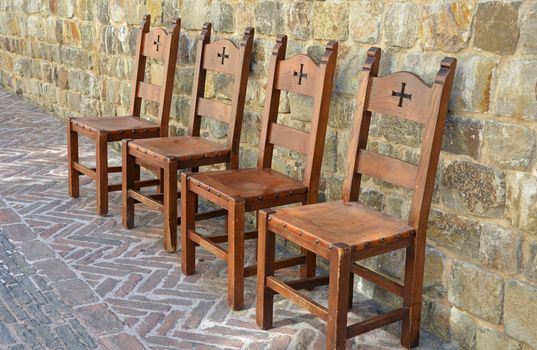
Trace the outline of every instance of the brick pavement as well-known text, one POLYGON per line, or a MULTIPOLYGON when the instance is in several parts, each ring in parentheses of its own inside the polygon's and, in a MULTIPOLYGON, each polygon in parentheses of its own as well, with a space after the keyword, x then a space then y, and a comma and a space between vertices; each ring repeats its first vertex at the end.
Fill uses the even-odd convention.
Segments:
MULTIPOLYGON (((288 302, 281 299, 276 306, 275 328, 268 332, 257 330, 253 305, 256 280, 249 278, 246 284, 248 309, 240 312, 230 312, 226 303, 226 264, 199 250, 198 274, 184 277, 180 272, 178 253, 168 254, 162 250, 160 214, 138 206, 134 230, 122 229, 120 214, 120 193, 111 193, 109 217, 95 216, 95 184, 81 176, 81 197, 73 200, 67 196, 67 177, 64 123, 33 107, 20 98, 0 89, 0 259, 0 348, 137 349, 324 349, 324 323, 288 302)), ((396 326, 385 330, 377 330, 355 338, 349 349, 400 349, 396 326)), ((353 320, 379 312, 383 308, 356 292, 353 320)), ((423 332, 421 349, 456 349, 453 345, 444 343, 428 333, 423 332)), ((91 162, 92 145, 81 141, 81 160, 91 162)), ((222 225, 222 221, 214 220, 203 224, 204 230, 215 231, 222 225)), ((313 294, 326 301, 326 289, 318 289, 313 294)), ((253 258, 253 245, 248 245, 249 259, 253 258)), ((119 160, 118 155, 111 151, 111 159, 119 160)))

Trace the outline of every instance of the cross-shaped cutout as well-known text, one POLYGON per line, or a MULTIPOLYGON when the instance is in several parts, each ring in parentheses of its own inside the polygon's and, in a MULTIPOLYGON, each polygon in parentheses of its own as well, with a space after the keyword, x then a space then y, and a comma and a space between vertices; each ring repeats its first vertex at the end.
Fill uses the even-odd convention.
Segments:
POLYGON ((303 72, 304 66, 304 64, 300 64, 300 72, 294 71, 293 77, 294 76, 299 76, 298 85, 301 85, 303 77, 305 79, 307 79, 308 74, 303 72))
POLYGON ((225 58, 226 59, 229 59, 229 55, 227 54, 225 54, 226 48, 227 47, 223 47, 222 53, 219 53, 218 52, 217 57, 221 58, 221 63, 223 66, 225 58))
POLYGON ((158 35, 157 38, 157 40, 152 43, 156 46, 156 51, 159 51, 159 48, 161 44, 160 39, 160 35, 158 35))
POLYGON ((401 91, 402 92, 396 92, 392 90, 392 96, 399 97, 399 101, 398 106, 401 107, 403 106, 403 99, 407 99, 410 101, 412 97, 412 94, 405 94, 405 91, 406 83, 402 82, 401 91))

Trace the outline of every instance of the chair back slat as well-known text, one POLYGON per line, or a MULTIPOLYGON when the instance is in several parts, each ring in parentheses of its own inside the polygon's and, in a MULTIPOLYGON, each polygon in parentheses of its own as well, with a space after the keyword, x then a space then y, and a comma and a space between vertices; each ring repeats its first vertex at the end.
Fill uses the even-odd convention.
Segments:
POLYGON ((155 102, 159 102, 161 90, 160 86, 144 82, 138 82, 137 97, 155 102))
POLYGON ((400 160, 376 153, 361 149, 359 152, 359 156, 360 161, 357 165, 356 172, 368 176, 377 178, 390 183, 410 189, 415 189, 416 180, 418 169, 417 167, 409 163, 400 160))
POLYGON ((370 111, 399 117, 423 124, 426 123, 431 114, 431 105, 422 101, 431 101, 431 87, 415 74, 408 72, 398 72, 382 77, 373 77, 370 81, 370 93, 366 109, 370 111))
POLYGON ((203 116, 210 117, 229 124, 230 120, 230 116, 232 111, 231 105, 224 103, 216 101, 203 98, 198 98, 198 110, 197 112, 199 116, 203 116))
POLYGON ((160 137, 168 136, 170 110, 178 47, 181 23, 179 19, 175 20, 172 28, 169 32, 161 28, 156 28, 150 31, 150 25, 151 19, 150 15, 145 15, 138 35, 138 40, 132 85, 130 113, 133 116, 139 117, 141 113, 142 99, 147 99, 151 101, 159 103, 158 121, 160 128, 160 137), (164 61, 163 66, 163 74, 161 87, 145 82, 145 76, 147 57, 164 61))
POLYGON ((371 48, 368 52, 368 57, 361 73, 357 99, 355 120, 352 127, 346 177, 344 182, 343 199, 347 201, 357 201, 359 196, 361 176, 365 175, 380 179, 399 186, 414 190, 408 223, 415 228, 419 239, 423 240, 429 213, 448 106, 456 65, 456 59, 446 57, 442 60, 440 69, 433 84, 428 86, 417 75, 407 72, 397 72, 381 78, 377 77, 381 54, 380 48, 371 48), (423 137, 418 165, 413 165, 400 160, 366 150, 372 112, 387 114, 423 124, 423 137))
POLYGON ((303 154, 306 154, 308 150, 309 134, 303 131, 294 128, 279 124, 275 123, 271 123, 268 138, 268 142, 274 145, 278 145, 303 154))
POLYGON ((266 97, 258 155, 258 167, 270 168, 272 164, 272 158, 275 144, 304 154, 306 161, 303 182, 308 188, 308 202, 313 203, 317 201, 321 165, 328 119, 329 109, 335 70, 338 47, 337 42, 329 42, 319 65, 308 55, 300 54, 285 60, 287 41, 287 36, 278 36, 277 43, 273 50, 269 66, 269 76, 266 87, 266 97), (310 133, 278 124, 277 120, 281 91, 286 91, 313 97, 313 108, 310 133))
POLYGON ((163 28, 156 28, 146 33, 143 36, 142 55, 148 57, 155 59, 162 60, 165 58, 166 48, 170 40, 169 38, 170 34, 163 28))
POLYGON ((231 40, 223 39, 210 43, 212 24, 206 22, 198 39, 194 78, 192 92, 192 103, 187 135, 200 137, 201 117, 208 117, 228 123, 227 143, 231 151, 230 162, 227 167, 234 169, 238 168, 240 135, 242 124, 248 76, 253 48, 254 28, 247 28, 238 47, 231 40), (231 104, 205 99, 205 90, 207 71, 214 71, 235 76, 231 104))
POLYGON ((277 89, 313 97, 318 93, 317 88, 317 73, 319 69, 319 65, 312 60, 309 56, 301 54, 282 61, 278 63, 275 82, 275 88, 277 89))
POLYGON ((229 74, 235 74, 237 70, 237 65, 240 65, 241 61, 240 49, 230 40, 222 39, 206 45, 204 51, 202 66, 203 69, 229 74))

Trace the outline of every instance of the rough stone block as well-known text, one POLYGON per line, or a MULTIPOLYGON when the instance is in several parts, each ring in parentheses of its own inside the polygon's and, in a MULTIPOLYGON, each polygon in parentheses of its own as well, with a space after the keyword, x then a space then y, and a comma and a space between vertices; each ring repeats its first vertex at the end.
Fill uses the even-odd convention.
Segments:
POLYGON ((366 43, 374 43, 378 41, 380 32, 380 28, 382 20, 382 14, 385 4, 384 0, 379 1, 375 0, 360 0, 349 4, 350 37, 357 42, 366 43))
POLYGON ((499 1, 492 1, 488 2, 479 2, 475 17, 473 46, 477 48, 487 51, 503 54, 511 54, 515 51, 519 33, 518 26, 518 10, 520 6, 520 1, 515 1, 506 3, 499 1))
POLYGON ((475 159, 478 159, 482 142, 484 124, 482 121, 474 119, 460 117, 452 114, 449 114, 446 121, 446 125, 444 133, 442 150, 456 154, 467 155, 475 159))
POLYGON ((537 332, 532 331, 531 327, 537 323, 537 287, 521 282, 515 280, 511 280, 506 283, 505 291, 504 312, 504 321, 506 334, 518 340, 525 342, 532 347, 537 348, 537 332))
POLYGON ((481 227, 480 256, 480 260, 488 267, 501 270, 513 274, 519 272, 521 261, 521 240, 520 235, 516 233, 496 225, 486 224, 481 227))
POLYGON ((483 162, 492 166, 510 168, 516 170, 528 170, 533 160, 535 151, 535 136, 534 131, 526 127, 512 124, 506 124, 493 121, 485 123, 485 128, 483 134, 484 144, 483 142, 482 158, 483 162))
POLYGON ((315 2, 313 10, 313 31, 315 39, 333 40, 342 41, 346 40, 348 35, 348 13, 346 4, 330 2, 315 2))
POLYGON ((264 0, 258 2, 254 9, 256 30, 261 34, 276 34, 282 26, 283 19, 281 13, 281 6, 279 1, 269 0, 264 0))
POLYGON ((386 44, 397 47, 412 47, 416 43, 419 26, 419 23, 421 15, 420 6, 408 1, 403 2, 395 2, 389 8, 384 21, 384 33, 386 44))
POLYGON ((473 265, 457 261, 453 263, 448 292, 449 301, 461 308, 483 319, 493 323, 499 324, 501 319, 504 293, 503 280, 500 276, 485 271, 473 265))
POLYGON ((443 0, 437 1, 430 5, 426 6, 424 10, 425 14, 424 29, 425 40, 424 45, 426 49, 435 50, 440 50, 448 52, 457 52, 466 47, 468 41, 470 37, 472 19, 473 15, 473 1, 462 0, 464 1, 443 0))
POLYGON ((461 216, 447 213, 437 209, 433 209, 430 214, 427 234, 430 239, 455 252, 468 257, 475 258, 479 258, 479 250, 481 230, 478 221, 461 216))
POLYGON ((506 199, 505 190, 505 175, 493 168, 484 166, 479 164, 465 161, 455 161, 447 166, 443 173, 441 185, 441 193, 442 201, 449 207, 468 213, 485 216, 495 216, 503 214, 506 199))
POLYGON ((537 177, 527 174, 517 172, 509 175, 506 180, 507 185, 506 216, 510 221, 513 226, 529 233, 537 234, 537 177))
POLYGON ((294 2, 283 7, 283 12, 285 15, 285 20, 286 26, 291 36, 299 40, 306 40, 311 37, 313 32, 312 21, 313 3, 310 1, 294 1, 294 2))
POLYGON ((537 120, 537 59, 513 59, 507 61, 501 65, 496 82, 496 88, 493 100, 494 104, 494 110, 496 114, 508 116, 523 117, 533 120, 537 120))

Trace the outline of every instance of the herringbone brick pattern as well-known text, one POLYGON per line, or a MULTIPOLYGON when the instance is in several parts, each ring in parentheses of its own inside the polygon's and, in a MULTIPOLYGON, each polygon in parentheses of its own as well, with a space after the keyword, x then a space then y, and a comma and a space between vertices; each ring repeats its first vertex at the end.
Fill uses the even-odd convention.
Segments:
MULTIPOLYGON (((286 301, 279 301, 276 306, 275 328, 267 332, 257 329, 254 320, 255 279, 249 278, 246 286, 248 308, 241 312, 231 312, 226 305, 226 264, 200 250, 197 274, 186 277, 180 273, 179 254, 167 254, 162 249, 160 214, 137 206, 136 229, 128 230, 122 229, 120 214, 120 193, 111 194, 109 217, 95 216, 95 185, 82 176, 81 198, 72 199, 67 196, 65 131, 63 123, 32 107, 21 99, 0 90, 0 257, 2 261, 0 272, 0 347, 25 348, 54 348, 167 349, 324 349, 324 323, 286 301)), ((391 332, 378 330, 356 338, 349 346, 356 349, 399 349, 398 337, 391 332)), ((357 294, 353 319, 373 314, 381 309, 378 305, 357 294)), ((425 349, 454 349, 424 332, 421 347, 425 349)), ((91 144, 82 142, 81 160, 91 162, 91 144)), ((216 220, 203 224, 206 231, 220 230, 223 222, 216 220)), ((326 290, 319 290, 314 293, 326 301, 326 290)), ((249 260, 253 259, 254 246, 248 246, 249 260)), ((119 159, 117 154, 111 153, 111 159, 119 159)))

